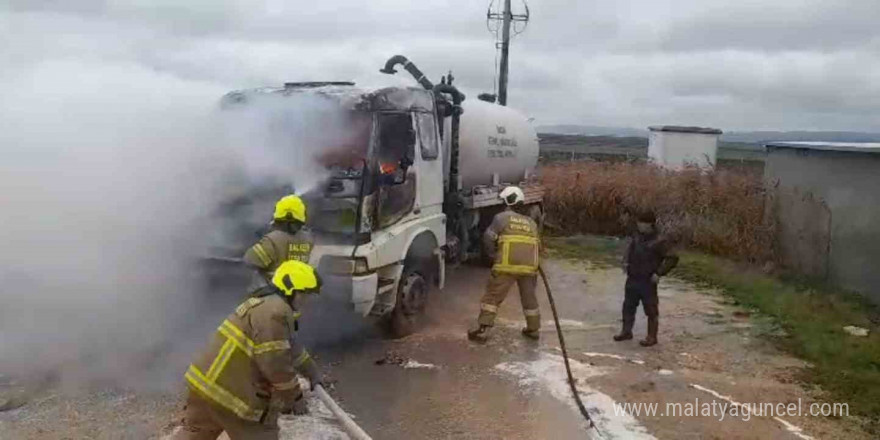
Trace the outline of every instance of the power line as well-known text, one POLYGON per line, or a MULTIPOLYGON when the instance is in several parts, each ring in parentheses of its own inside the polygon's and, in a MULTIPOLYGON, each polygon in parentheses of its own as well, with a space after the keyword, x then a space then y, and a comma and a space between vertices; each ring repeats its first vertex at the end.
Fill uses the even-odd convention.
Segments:
POLYGON ((513 14, 511 8, 511 0, 503 0, 503 9, 500 13, 493 10, 494 0, 492 0, 489 5, 487 12, 487 29, 495 35, 496 53, 497 60, 497 49, 500 49, 501 55, 500 68, 496 67, 498 71, 498 103, 505 106, 507 102, 507 90, 509 63, 509 45, 511 37, 511 25, 513 22, 514 32, 513 37, 524 32, 529 20, 530 13, 526 0, 521 0, 525 10, 525 14, 513 14), (516 29, 516 23, 520 22, 524 24, 522 29, 516 29), (501 32, 499 44, 499 37, 498 33, 499 23, 501 32), (495 23, 494 30, 491 24, 495 23))

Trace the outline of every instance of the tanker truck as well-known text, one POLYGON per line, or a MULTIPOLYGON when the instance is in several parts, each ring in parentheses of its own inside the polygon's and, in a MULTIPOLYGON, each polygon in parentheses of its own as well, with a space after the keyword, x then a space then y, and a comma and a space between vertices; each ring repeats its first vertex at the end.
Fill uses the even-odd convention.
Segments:
POLYGON ((538 159, 538 142, 536 133, 525 116, 512 109, 481 100, 468 100, 454 85, 451 73, 435 85, 410 61, 399 55, 388 60, 382 72, 393 75, 400 65, 415 78, 420 87, 361 88, 350 82, 287 83, 283 86, 231 92, 220 103, 225 108, 244 106, 266 94, 292 99, 317 99, 340 108, 353 130, 346 148, 324 160, 329 176, 314 188, 301 194, 308 206, 309 218, 307 225, 316 240, 309 261, 334 288, 323 290, 361 315, 383 318, 397 336, 411 333, 416 328, 432 291, 443 290, 447 265, 484 260, 479 239, 494 215, 505 207, 498 195, 506 185, 519 185, 526 195, 526 212, 541 224, 543 189, 534 174, 538 159))

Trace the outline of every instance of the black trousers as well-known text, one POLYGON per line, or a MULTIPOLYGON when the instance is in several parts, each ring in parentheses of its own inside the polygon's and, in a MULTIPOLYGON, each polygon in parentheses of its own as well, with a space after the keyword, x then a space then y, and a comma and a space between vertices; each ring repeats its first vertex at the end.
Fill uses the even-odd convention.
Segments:
POLYGON ((649 317, 657 317, 659 314, 659 301, 657 289, 657 285, 649 279, 643 279, 631 277, 627 277, 625 288, 625 296, 623 306, 623 314, 624 318, 634 319, 637 310, 640 303, 642 304, 645 315, 649 317))

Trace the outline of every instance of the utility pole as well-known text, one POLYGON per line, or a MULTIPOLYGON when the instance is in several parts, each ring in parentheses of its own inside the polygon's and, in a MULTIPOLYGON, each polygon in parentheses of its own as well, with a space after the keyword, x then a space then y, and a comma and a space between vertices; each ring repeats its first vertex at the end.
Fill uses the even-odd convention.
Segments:
POLYGON ((519 15, 514 15, 511 10, 511 0, 504 0, 503 10, 500 14, 491 12, 491 5, 487 16, 487 20, 501 21, 501 42, 497 43, 501 50, 501 56, 498 81, 498 103, 504 107, 507 103, 507 93, 509 62, 509 46, 511 35, 511 25, 515 22, 521 22, 526 23, 529 19, 529 12, 528 7, 524 2, 526 13, 519 15))
POLYGON ((508 70, 509 68, 509 47, 511 16, 510 8, 511 6, 511 0, 504 0, 504 5, 502 29, 501 56, 499 78, 499 104, 506 107, 507 99, 508 70))

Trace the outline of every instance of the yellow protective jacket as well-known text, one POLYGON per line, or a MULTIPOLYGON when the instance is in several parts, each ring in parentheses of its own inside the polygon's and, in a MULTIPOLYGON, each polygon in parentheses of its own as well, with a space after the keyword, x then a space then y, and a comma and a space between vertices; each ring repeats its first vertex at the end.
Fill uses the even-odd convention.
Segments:
POLYGON ((312 236, 308 231, 301 229, 294 235, 280 229, 274 229, 262 237, 259 241, 246 251, 244 258, 245 263, 256 268, 266 276, 270 276, 282 262, 296 260, 309 264, 309 260, 313 246, 314 240, 312 236))
POLYGON ((537 224, 531 217, 517 213, 509 209, 496 215, 484 234, 483 239, 487 250, 494 259, 493 272, 518 275, 532 275, 536 273, 539 263, 539 237, 537 224))
POLYGON ((293 338, 298 314, 278 294, 247 299, 220 325, 207 348, 189 367, 185 375, 188 387, 202 397, 246 420, 257 422, 262 421, 269 409, 271 400, 279 407, 286 407, 299 396, 296 371, 306 374, 308 368, 315 368, 308 352, 293 338))

